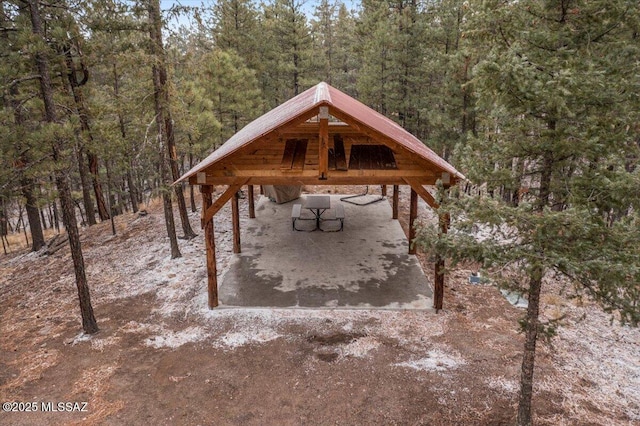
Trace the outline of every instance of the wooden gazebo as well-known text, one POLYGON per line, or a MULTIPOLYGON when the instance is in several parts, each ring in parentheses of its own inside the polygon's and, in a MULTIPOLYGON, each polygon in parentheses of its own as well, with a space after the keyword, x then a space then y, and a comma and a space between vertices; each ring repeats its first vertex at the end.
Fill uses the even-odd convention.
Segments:
MULTIPOLYGON (((191 185, 199 185, 203 200, 202 225, 205 230, 207 257, 209 308, 218 306, 213 216, 231 199, 234 242, 234 252, 240 253, 240 233, 237 191, 248 185, 249 217, 255 217, 253 194, 254 185, 384 185, 393 185, 393 218, 397 220, 399 185, 408 185, 411 189, 410 220, 410 242, 415 237, 414 224, 417 214, 417 195, 435 210, 439 207, 424 185, 434 185, 439 179, 446 186, 455 184, 465 177, 415 137, 391 120, 329 85, 322 82, 289 100, 248 124, 205 159, 182 176, 177 182, 188 180, 191 185), (226 185, 227 189, 213 202, 213 185, 226 185)), ((444 261, 439 257, 436 262, 434 282, 434 308, 442 309, 444 281, 444 261)), ((415 254, 415 248, 410 244, 409 254, 415 254)))

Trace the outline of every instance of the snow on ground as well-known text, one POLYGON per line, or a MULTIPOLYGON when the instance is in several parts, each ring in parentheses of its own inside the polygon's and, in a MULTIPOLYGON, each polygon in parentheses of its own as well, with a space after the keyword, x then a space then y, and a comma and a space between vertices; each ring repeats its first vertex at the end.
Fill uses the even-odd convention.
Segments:
POLYGON ((488 377, 485 381, 489 387, 495 390, 503 393, 512 394, 516 393, 519 389, 519 385, 516 381, 507 379, 506 377, 488 377))
POLYGON ((145 340, 145 344, 157 348, 176 348, 188 343, 198 342, 205 339, 208 335, 201 327, 193 326, 180 331, 175 331, 166 329, 162 329, 158 335, 152 336, 145 340))
MULTIPOLYGON (((579 410, 585 397, 580 390, 586 388, 590 392, 596 392, 601 396, 596 403, 599 409, 605 412, 614 407, 620 407, 630 419, 640 422, 640 330, 612 323, 610 315, 605 313, 597 306, 565 306, 566 311, 569 315, 569 322, 558 329, 558 335, 554 340, 556 363, 564 376, 567 385, 573 392, 567 392, 563 405, 568 408, 579 410)), ((557 386, 556 383, 543 383, 540 388, 557 386)))
MULTIPOLYGON (((139 250, 140 254, 123 258, 106 245, 98 248, 90 263, 104 281, 106 274, 109 285, 103 286, 94 293, 96 298, 108 301, 113 301, 151 292, 156 298, 152 312, 155 318, 152 324, 129 324, 125 332, 148 333, 145 343, 154 347, 175 348, 183 344, 200 342, 233 350, 248 344, 262 344, 280 337, 279 330, 284 326, 292 324, 316 324, 320 327, 328 322, 348 327, 354 323, 372 321, 372 326, 365 327, 365 336, 341 347, 344 356, 363 357, 380 345, 376 335, 396 339, 399 343, 413 349, 424 347, 424 339, 417 336, 442 336, 446 313, 439 316, 437 320, 428 322, 414 320, 402 311, 392 311, 289 309, 242 309, 221 307, 214 310, 208 310, 206 288, 206 261, 202 234, 191 240, 179 240, 182 258, 172 259, 168 256, 168 239, 136 231, 138 227, 147 226, 143 221, 162 221, 161 217, 149 215, 133 220, 124 231, 126 238, 124 244, 134 251, 139 250), (201 327, 177 331, 162 322, 174 319, 183 321, 188 317, 197 317, 201 327), (234 329, 225 335, 219 332, 230 323, 234 329), (409 328, 406 321, 412 321, 409 328)), ((222 277, 227 270, 232 255, 232 233, 227 204, 215 218, 216 240, 216 256, 218 263, 218 278, 222 277)), ((195 213, 190 216, 195 230, 199 221, 199 213, 195 213)), ((241 221, 246 221, 246 204, 241 203, 241 221)), ((98 347, 110 344, 93 342, 98 347)), ((246 222, 240 226, 246 229, 246 222)))
POLYGON ((402 362, 395 364, 396 366, 409 368, 420 371, 437 371, 442 372, 447 370, 454 369, 462 365, 466 364, 465 360, 458 354, 451 350, 446 351, 441 349, 430 350, 427 356, 416 360, 402 362))
MULTIPOLYGON (((355 337, 339 345, 340 357, 366 358, 372 356, 384 341, 392 340, 414 355, 391 365, 401 368, 444 374, 467 364, 464 357, 445 344, 430 342, 444 335, 448 322, 457 318, 453 309, 444 311, 427 321, 411 312, 399 311, 328 309, 256 309, 220 308, 210 311, 207 306, 205 252, 202 234, 191 240, 179 240, 182 258, 170 259, 167 238, 148 232, 150 221, 155 221, 154 228, 163 230, 162 215, 148 215, 131 221, 119 229, 119 236, 105 238, 102 245, 87 251, 87 273, 104 284, 94 288, 92 295, 99 303, 124 300, 136 295, 149 294, 156 298, 147 322, 130 322, 119 330, 120 335, 87 337, 81 334, 72 339, 71 344, 89 344, 94 349, 100 351, 119 342, 124 334, 141 334, 144 345, 169 350, 188 344, 208 345, 231 351, 250 345, 262 345, 278 339, 289 339, 285 327, 299 324, 314 330, 338 329, 355 337), (198 325, 176 330, 175 324, 194 317, 198 325)), ((566 410, 575 414, 575 419, 584 418, 584 401, 597 401, 597 408, 603 412, 619 409, 633 421, 640 421, 640 335, 639 330, 610 323, 610 317, 597 307, 587 306, 563 305, 562 309, 569 315, 553 341, 552 357, 559 371, 553 380, 545 379, 536 381, 536 389, 560 392, 565 396, 561 403, 566 410)), ((229 205, 215 217, 218 276, 223 276, 233 255, 229 205)), ((518 383, 506 377, 492 376, 486 379, 487 385, 498 392, 512 394, 517 393, 518 383)), ((22 373, 36 375, 57 357, 56 351, 34 353, 34 364, 22 373)), ((191 218, 194 229, 199 233, 199 213, 193 213, 191 218)), ((10 260, 16 264, 35 254, 30 253, 10 260)), ((241 221, 246 221, 246 203, 241 203, 241 221)), ((60 285, 67 285, 71 276, 61 276, 60 285)), ((494 318, 489 318, 482 326, 496 326, 494 318)))
POLYGON ((343 356, 359 358, 364 358, 368 356, 370 352, 378 348, 381 344, 375 337, 371 336, 364 336, 364 337, 355 339, 355 340, 345 345, 342 349, 342 354, 343 356))
MULTIPOLYGON (((152 312, 158 319, 195 316, 202 320, 202 327, 178 331, 165 327, 142 326, 141 329, 152 334, 146 341, 156 347, 176 347, 182 344, 207 341, 215 346, 233 349, 249 344, 263 343, 280 337, 278 330, 284 324, 313 322, 319 325, 326 321, 342 324, 346 332, 356 322, 372 319, 374 325, 366 328, 367 337, 359 339, 343 348, 343 352, 353 356, 365 356, 379 345, 376 335, 397 339, 399 343, 413 350, 424 347, 424 341, 417 336, 441 336, 448 313, 444 312, 433 321, 417 321, 407 325, 408 316, 401 311, 282 309, 246 309, 224 308, 209 310, 207 306, 205 252, 202 235, 188 241, 179 240, 182 258, 170 260, 167 239, 134 232, 137 226, 149 226, 141 222, 147 220, 163 220, 159 217, 146 216, 132 221, 127 232, 135 235, 126 243, 140 248, 140 255, 127 258, 124 262, 117 265, 117 273, 107 291, 96 295, 111 301, 153 291, 159 302, 152 312), (231 321, 235 331, 222 335, 215 334, 220 325, 231 321), (131 280, 122 280, 121 276, 132 276, 131 280)), ((590 312, 589 319, 560 328, 555 344, 558 349, 558 357, 567 373, 588 376, 602 392, 614 399, 620 394, 634 394, 640 401, 640 338, 637 330, 608 324, 608 316, 595 308, 590 312), (587 358, 565 357, 562 353, 578 346, 591 356, 587 358), (613 341, 620 349, 613 358, 607 349, 613 341), (611 371, 615 371, 615 380, 611 380, 611 371)), ((218 262, 218 277, 224 276, 232 256, 232 234, 228 204, 215 218, 216 236, 216 255, 218 262)), ((450 352, 433 349, 427 357, 398 364, 403 366, 419 369, 434 369, 455 368, 465 360, 450 352)), ((106 244, 103 255, 93 261, 112 262, 106 244)), ((191 214, 194 229, 198 230, 199 214, 191 214)), ((241 221, 246 221, 246 203, 241 203, 241 221)), ((510 389, 512 384, 497 381, 495 386, 510 389)), ((631 409, 630 415, 640 418, 640 408, 631 409)), ((109 264, 96 267, 102 271, 109 271, 109 264)), ((99 348, 107 343, 94 343, 99 348)))
POLYGON ((216 343, 217 346, 221 346, 225 348, 233 349, 251 344, 255 344, 264 343, 282 337, 277 332, 268 328, 267 329, 233 332, 229 332, 223 335, 216 343))

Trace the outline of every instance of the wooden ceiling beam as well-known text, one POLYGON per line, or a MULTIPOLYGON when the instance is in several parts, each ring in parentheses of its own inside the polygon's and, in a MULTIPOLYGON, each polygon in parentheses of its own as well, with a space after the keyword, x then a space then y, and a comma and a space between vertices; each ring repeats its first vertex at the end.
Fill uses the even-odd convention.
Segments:
MULTIPOLYGON (((317 123, 303 123, 303 124, 283 130, 280 132, 282 136, 293 137, 303 136, 307 137, 312 135, 317 136, 319 131, 319 127, 317 123)), ((346 125, 333 125, 330 121, 328 129, 330 135, 336 134, 347 135, 355 135, 362 133, 358 130, 346 125)))
MULTIPOLYGON (((314 177, 318 180, 318 168, 306 168, 302 170, 294 170, 282 171, 279 166, 267 169, 263 168, 230 168, 222 170, 211 170, 206 172, 206 179, 227 178, 249 178, 270 177, 295 178, 302 177, 309 178, 314 177)), ((434 179, 439 177, 430 171, 422 169, 350 169, 345 171, 333 170, 327 174, 327 178, 335 177, 346 178, 375 177, 400 178, 407 177, 411 177, 419 179, 434 179)), ((205 182, 194 182, 197 184, 205 184, 205 182)))
MULTIPOLYGON (((318 180, 316 173, 312 176, 256 176, 245 178, 248 185, 352 185, 407 185, 406 180, 401 176, 354 176, 348 177, 344 176, 329 175, 326 180, 318 180)), ((206 182, 199 183, 194 180, 190 182, 193 185, 232 185, 238 181, 238 177, 207 177, 206 182)), ((415 179, 423 185, 435 185, 438 178, 434 177, 416 177, 415 179)))

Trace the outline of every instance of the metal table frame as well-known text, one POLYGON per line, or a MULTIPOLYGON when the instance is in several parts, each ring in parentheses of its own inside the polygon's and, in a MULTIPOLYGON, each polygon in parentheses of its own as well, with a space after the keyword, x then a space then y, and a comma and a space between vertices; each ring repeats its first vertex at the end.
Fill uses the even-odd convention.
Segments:
POLYGON ((316 230, 320 229, 320 223, 322 214, 331 208, 331 199, 329 195, 316 195, 312 196, 307 196, 303 202, 302 207, 309 210, 314 214, 316 222, 316 230))

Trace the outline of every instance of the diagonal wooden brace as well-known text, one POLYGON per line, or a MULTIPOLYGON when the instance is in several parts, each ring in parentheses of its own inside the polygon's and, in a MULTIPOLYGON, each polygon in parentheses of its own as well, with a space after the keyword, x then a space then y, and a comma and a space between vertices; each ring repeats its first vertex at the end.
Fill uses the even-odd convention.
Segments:
POLYGON ((202 229, 224 205, 239 190, 250 180, 247 178, 232 184, 228 187, 226 191, 222 193, 218 199, 204 212, 202 216, 201 223, 202 229))
POLYGON ((403 180, 432 208, 437 210, 439 207, 439 205, 434 198, 423 186, 418 179, 408 177, 404 177, 403 180))

